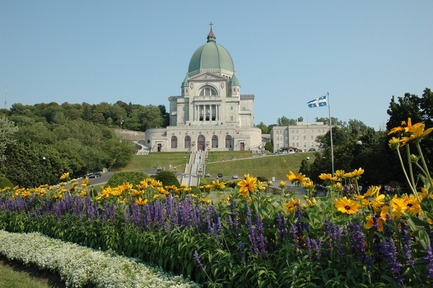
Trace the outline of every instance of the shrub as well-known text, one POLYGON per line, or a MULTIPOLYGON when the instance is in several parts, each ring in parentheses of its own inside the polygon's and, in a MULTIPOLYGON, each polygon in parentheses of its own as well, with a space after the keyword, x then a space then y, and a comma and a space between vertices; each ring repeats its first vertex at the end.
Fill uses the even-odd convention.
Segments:
POLYGON ((123 184, 123 183, 127 182, 131 184, 136 185, 140 183, 143 180, 149 177, 148 176, 147 174, 143 172, 120 172, 114 174, 107 183, 106 186, 115 187, 116 187, 123 184))
POLYGON ((14 187, 13 183, 7 178, 5 177, 0 177, 0 188, 10 187, 14 187))
POLYGON ((173 172, 167 171, 162 171, 156 175, 155 178, 157 180, 161 181, 163 184, 163 186, 169 186, 173 185, 177 187, 180 187, 180 184, 177 178, 173 172))

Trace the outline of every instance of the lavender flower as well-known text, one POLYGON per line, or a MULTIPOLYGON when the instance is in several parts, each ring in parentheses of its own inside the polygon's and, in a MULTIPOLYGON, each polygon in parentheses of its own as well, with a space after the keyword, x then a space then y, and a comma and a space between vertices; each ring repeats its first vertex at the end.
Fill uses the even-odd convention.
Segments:
POLYGON ((386 262, 388 265, 390 269, 390 271, 394 278, 398 283, 402 283, 404 279, 403 278, 400 274, 400 270, 402 267, 402 263, 398 261, 397 256, 397 250, 394 242, 393 239, 389 239, 389 243, 387 243, 386 239, 383 239, 380 243, 381 251, 385 256, 386 262))
POLYGON ((359 222, 355 222, 357 223, 350 223, 348 226, 349 241, 350 241, 352 249, 353 250, 355 254, 357 254, 362 262, 365 263, 366 257, 366 241, 364 233, 363 233, 359 222))
POLYGON ((194 251, 193 256, 196 262, 203 271, 205 272, 205 269, 203 263, 201 261, 200 256, 197 250, 195 250, 195 253, 194 251))
POLYGON ((320 238, 316 240, 312 239, 311 242, 312 246, 313 246, 317 261, 318 260, 320 260, 321 256, 321 249, 322 245, 322 241, 320 238))
POLYGON ((409 265, 414 265, 415 261, 412 257, 411 238, 410 234, 409 233, 407 225, 406 226, 402 220, 400 223, 402 238, 401 236, 403 254, 409 265))
POLYGON ((266 238, 264 234, 264 231, 263 222, 260 216, 258 214, 257 216, 256 224, 257 228, 257 238, 259 251, 262 253, 267 253, 266 246, 266 238))
POLYGON ((427 271, 426 278, 430 280, 433 280, 433 250, 431 245, 430 244, 427 248, 427 254, 424 258, 425 262, 426 260, 426 265, 427 271))

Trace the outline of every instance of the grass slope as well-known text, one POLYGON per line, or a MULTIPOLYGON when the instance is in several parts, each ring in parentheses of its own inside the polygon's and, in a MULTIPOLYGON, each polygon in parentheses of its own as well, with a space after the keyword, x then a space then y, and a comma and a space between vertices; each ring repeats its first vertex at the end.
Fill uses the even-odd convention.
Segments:
MULTIPOLYGON (((208 158, 207 172, 214 176, 221 172, 226 178, 237 173, 241 178, 245 174, 249 174, 253 176, 262 176, 271 179, 274 177, 279 180, 286 180, 286 174, 290 171, 298 172, 302 160, 306 159, 310 156, 310 162, 314 162, 314 153, 301 153, 257 156, 253 157, 252 153, 248 151, 234 151, 232 152, 210 152, 208 158)), ((145 155, 134 156, 128 166, 121 169, 118 171, 144 171, 161 167, 174 170, 182 173, 189 158, 189 154, 184 152, 161 152, 159 153, 152 153, 145 155)))

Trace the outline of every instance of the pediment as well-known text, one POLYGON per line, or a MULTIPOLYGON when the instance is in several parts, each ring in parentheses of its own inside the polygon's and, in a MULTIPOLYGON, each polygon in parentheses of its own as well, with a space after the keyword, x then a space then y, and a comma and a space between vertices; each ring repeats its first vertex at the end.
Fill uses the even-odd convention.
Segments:
POLYGON ((226 81, 226 78, 221 76, 216 75, 211 73, 203 73, 201 74, 195 75, 189 78, 188 80, 189 82, 196 81, 226 81))

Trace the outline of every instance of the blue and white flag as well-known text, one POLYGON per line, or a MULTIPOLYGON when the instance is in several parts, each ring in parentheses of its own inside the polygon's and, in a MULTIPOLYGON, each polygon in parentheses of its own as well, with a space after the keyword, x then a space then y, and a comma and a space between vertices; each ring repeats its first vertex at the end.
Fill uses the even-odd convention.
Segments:
POLYGON ((312 100, 308 102, 307 103, 308 107, 312 108, 319 107, 327 106, 327 95, 320 97, 316 99, 312 100))

